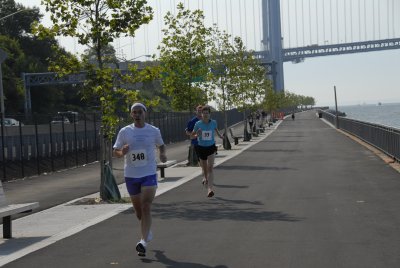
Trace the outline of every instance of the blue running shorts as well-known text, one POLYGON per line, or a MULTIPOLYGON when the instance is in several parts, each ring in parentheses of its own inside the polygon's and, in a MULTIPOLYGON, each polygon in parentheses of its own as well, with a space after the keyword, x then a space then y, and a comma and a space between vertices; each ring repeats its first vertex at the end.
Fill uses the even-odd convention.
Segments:
POLYGON ((141 187, 144 186, 157 186, 157 174, 153 174, 155 175, 151 175, 139 178, 135 178, 125 177, 126 186, 129 194, 130 194, 130 196, 136 195, 141 193, 141 187))

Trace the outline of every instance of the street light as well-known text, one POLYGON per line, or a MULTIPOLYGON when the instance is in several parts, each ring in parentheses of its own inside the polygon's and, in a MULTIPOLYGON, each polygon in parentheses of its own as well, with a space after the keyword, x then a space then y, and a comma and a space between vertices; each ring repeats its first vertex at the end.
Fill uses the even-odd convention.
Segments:
POLYGON ((26 11, 35 10, 31 8, 24 8, 26 9, 22 9, 10 14, 5 16, 5 17, 0 18, 0 20, 2 20, 12 16, 16 14, 21 12, 26 11))

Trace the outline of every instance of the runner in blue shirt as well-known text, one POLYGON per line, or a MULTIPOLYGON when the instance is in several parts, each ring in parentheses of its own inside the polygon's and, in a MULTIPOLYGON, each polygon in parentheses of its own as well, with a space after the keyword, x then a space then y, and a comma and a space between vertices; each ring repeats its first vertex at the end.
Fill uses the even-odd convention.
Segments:
POLYGON ((203 106, 202 111, 202 119, 198 121, 195 125, 192 133, 192 137, 196 137, 198 142, 197 150, 197 154, 200 159, 200 165, 201 165, 204 177, 203 181, 203 185, 207 186, 208 190, 207 196, 210 197, 214 196, 213 184, 214 176, 213 170, 216 150, 215 139, 214 137, 215 133, 222 139, 222 136, 218 130, 217 125, 217 121, 210 119, 210 114, 211 110, 209 106, 203 106))
POLYGON ((201 105, 200 105, 196 107, 196 116, 191 119, 187 124, 187 126, 185 130, 186 134, 190 137, 191 141, 191 150, 189 150, 188 157, 188 161, 187 166, 191 165, 192 164, 190 160, 191 159, 190 152, 193 151, 195 152, 196 156, 193 157, 193 162, 196 163, 198 162, 197 150, 196 147, 198 144, 197 138, 193 138, 191 135, 192 132, 195 124, 201 119, 202 107, 201 105), (196 157, 197 155, 197 159, 196 157))

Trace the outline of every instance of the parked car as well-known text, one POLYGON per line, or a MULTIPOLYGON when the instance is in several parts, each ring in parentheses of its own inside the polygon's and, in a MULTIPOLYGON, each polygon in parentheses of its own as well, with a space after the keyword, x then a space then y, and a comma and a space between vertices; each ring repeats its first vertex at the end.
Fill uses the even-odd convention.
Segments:
POLYGON ((65 111, 61 112, 58 112, 58 115, 68 119, 70 123, 73 123, 78 124, 79 117, 79 113, 74 111, 65 111))
POLYGON ((11 118, 4 118, 3 123, 4 121, 4 126, 19 126, 21 123, 21 126, 25 125, 23 123, 18 121, 18 120, 11 118))
POLYGON ((51 124, 60 124, 64 123, 65 124, 69 124, 70 122, 68 118, 66 117, 60 116, 57 116, 53 117, 53 118, 51 122, 51 124))

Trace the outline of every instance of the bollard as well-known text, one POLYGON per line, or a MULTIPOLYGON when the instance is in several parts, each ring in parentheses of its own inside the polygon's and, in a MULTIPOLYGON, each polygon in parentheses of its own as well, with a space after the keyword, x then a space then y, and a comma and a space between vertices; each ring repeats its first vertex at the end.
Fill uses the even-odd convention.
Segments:
POLYGON ((188 162, 188 166, 198 166, 198 158, 193 144, 192 143, 189 147, 188 162))
POLYGON ((226 150, 231 150, 231 145, 229 139, 225 134, 224 132, 223 137, 223 148, 226 150))

